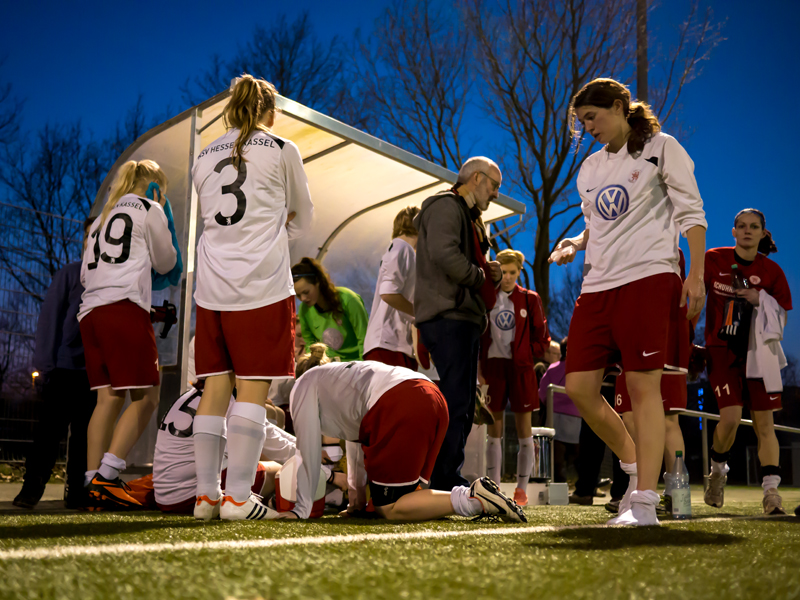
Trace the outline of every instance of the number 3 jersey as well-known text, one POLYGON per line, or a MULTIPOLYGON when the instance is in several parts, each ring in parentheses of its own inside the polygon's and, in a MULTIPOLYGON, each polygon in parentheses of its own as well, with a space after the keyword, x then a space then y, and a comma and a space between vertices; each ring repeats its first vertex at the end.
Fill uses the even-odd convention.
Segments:
POLYGON ((197 247, 197 283, 195 298, 198 305, 210 310, 227 311, 249 310, 269 305, 294 295, 288 241, 306 234, 311 224, 313 207, 299 149, 292 142, 261 130, 255 131, 244 147, 244 158, 238 170, 233 163, 232 152, 240 131, 233 128, 201 152, 193 168, 193 180, 199 197, 204 229, 197 247), (287 217, 292 211, 296 214, 287 226, 287 217))
POLYGON ((589 231, 582 293, 608 290, 656 274, 672 272, 679 274, 678 233, 684 234, 694 226, 707 227, 703 205, 694 175, 694 164, 682 146, 672 137, 663 133, 658 133, 647 141, 640 155, 632 156, 625 145, 615 154, 603 149, 589 156, 582 166, 577 181, 586 227, 589 231))
POLYGON ((94 308, 128 299, 149 313, 151 306, 152 283, 151 268, 162 274, 169 272, 175 264, 177 256, 173 246, 166 215, 160 204, 132 194, 126 194, 120 198, 103 225, 98 218, 92 226, 82 260, 81 281, 85 289, 78 315, 79 321, 94 308))

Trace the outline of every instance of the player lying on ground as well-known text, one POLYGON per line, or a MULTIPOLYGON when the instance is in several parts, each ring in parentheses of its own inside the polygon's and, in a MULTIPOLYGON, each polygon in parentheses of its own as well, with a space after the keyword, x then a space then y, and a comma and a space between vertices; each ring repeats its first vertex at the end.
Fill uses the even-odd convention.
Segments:
POLYGON ((294 511, 282 514, 286 519, 308 518, 312 507, 312 492, 318 481, 321 458, 321 434, 347 440, 349 507, 342 515, 359 513, 367 507, 366 489, 369 485, 372 503, 378 515, 393 520, 415 521, 433 519, 455 514, 463 516, 494 515, 511 522, 526 522, 521 509, 488 478, 477 479, 470 487, 458 486, 449 492, 418 488, 428 482, 448 424, 448 412, 445 400, 436 385, 423 375, 401 367, 392 367, 373 361, 319 364, 325 360, 307 355, 298 365, 298 379, 291 394, 290 407, 297 437, 297 501, 294 511))

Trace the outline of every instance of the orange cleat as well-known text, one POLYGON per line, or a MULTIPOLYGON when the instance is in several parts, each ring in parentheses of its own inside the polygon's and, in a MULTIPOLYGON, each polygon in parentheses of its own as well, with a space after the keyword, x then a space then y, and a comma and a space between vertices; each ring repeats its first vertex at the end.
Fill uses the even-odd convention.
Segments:
POLYGON ((518 506, 522 507, 527 506, 528 502, 528 497, 525 491, 519 488, 515 488, 514 493, 514 500, 518 506))
POLYGON ((115 510, 142 510, 147 509, 142 504, 128 493, 129 487, 119 477, 113 480, 109 480, 99 474, 96 474, 87 488, 90 498, 104 508, 115 510))

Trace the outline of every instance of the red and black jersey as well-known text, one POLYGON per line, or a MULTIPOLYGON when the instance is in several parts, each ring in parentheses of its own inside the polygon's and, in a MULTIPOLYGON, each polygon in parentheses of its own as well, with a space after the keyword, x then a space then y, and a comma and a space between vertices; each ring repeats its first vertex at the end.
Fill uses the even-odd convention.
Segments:
POLYGON ((736 264, 743 277, 747 279, 751 287, 758 290, 762 289, 776 300, 781 307, 788 311, 792 309, 791 293, 784 273, 778 264, 759 253, 753 261, 745 261, 736 255, 733 247, 709 249, 705 255, 705 270, 704 281, 707 293, 705 338, 707 346, 726 346, 728 342, 717 337, 722 324, 725 302, 735 296, 732 284, 732 265, 736 264))

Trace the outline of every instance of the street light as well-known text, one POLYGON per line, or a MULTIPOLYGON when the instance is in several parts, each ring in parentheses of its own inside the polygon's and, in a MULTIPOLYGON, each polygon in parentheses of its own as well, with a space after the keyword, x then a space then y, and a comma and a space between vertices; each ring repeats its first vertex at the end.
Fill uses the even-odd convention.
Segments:
POLYGON ((32 387, 35 387, 35 379, 40 375, 38 371, 34 371, 33 373, 32 371, 32 387))

